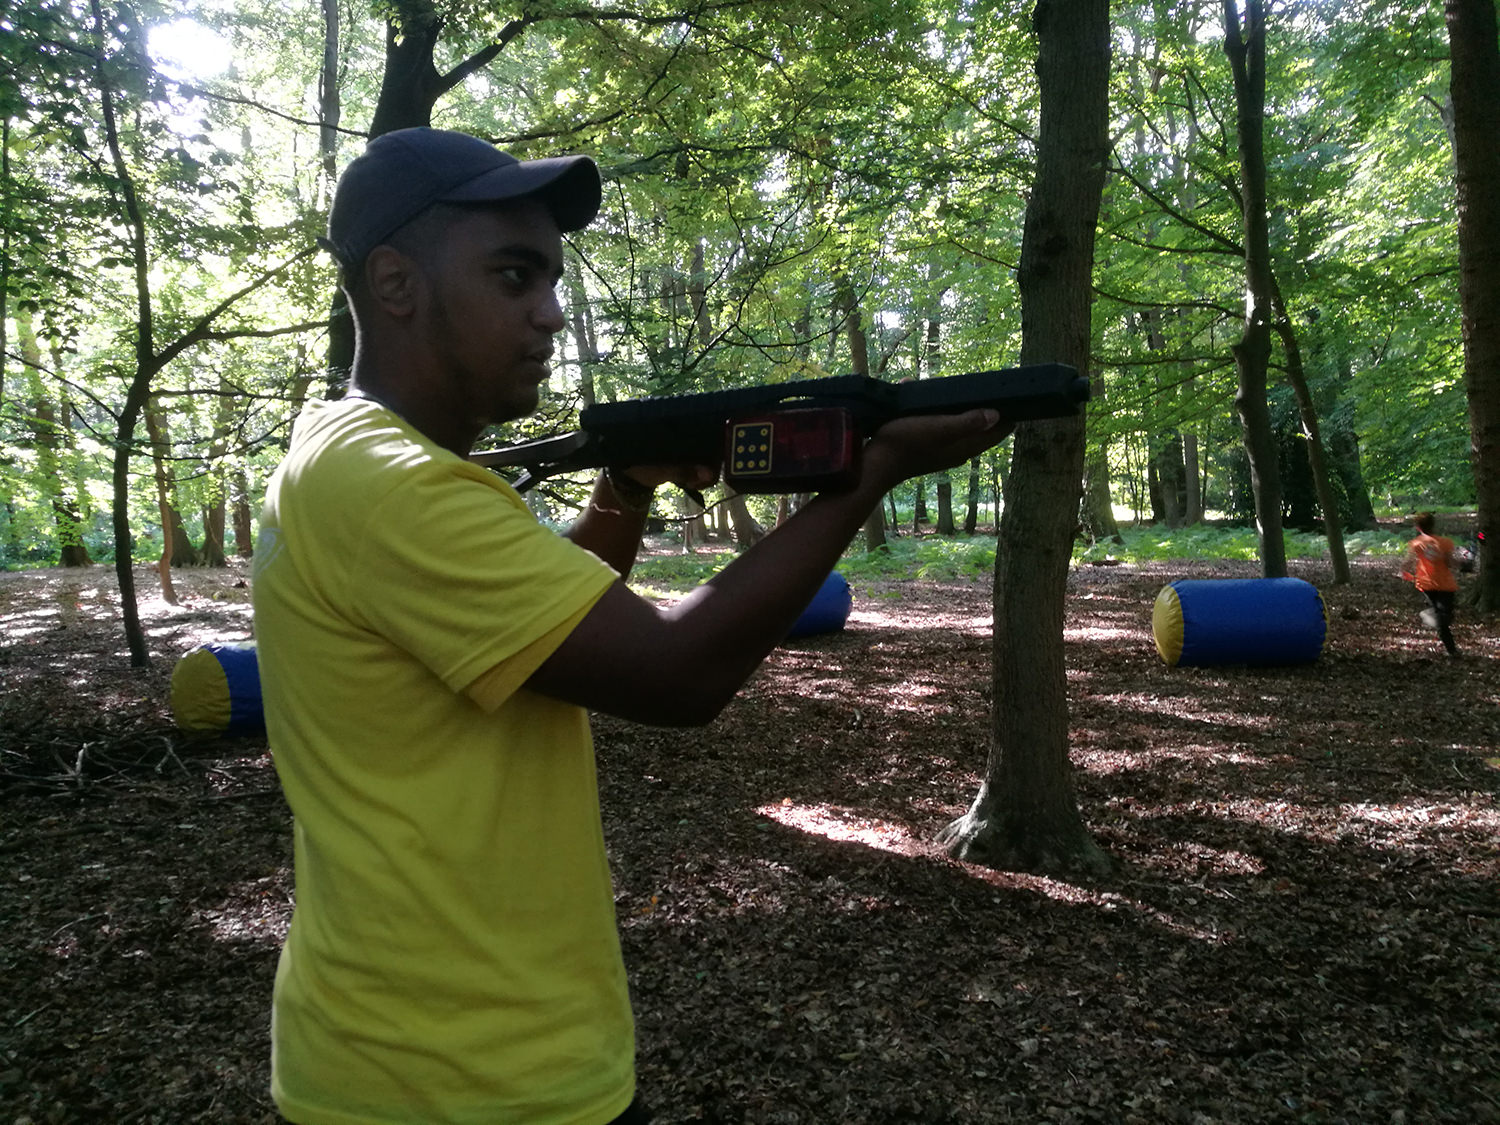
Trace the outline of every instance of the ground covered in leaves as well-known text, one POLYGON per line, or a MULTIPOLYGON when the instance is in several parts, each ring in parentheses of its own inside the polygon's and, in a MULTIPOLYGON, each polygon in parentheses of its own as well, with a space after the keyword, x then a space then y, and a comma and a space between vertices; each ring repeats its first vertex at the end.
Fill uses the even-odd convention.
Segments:
MULTIPOLYGON (((1334 588, 1318 564, 1292 564, 1323 591, 1331 623, 1323 658, 1300 668, 1167 669, 1152 648, 1150 618, 1154 594, 1174 577, 1254 576, 1243 564, 1082 567, 1071 578, 1066 642, 1078 803, 1093 833, 1120 864, 1114 877, 1089 883, 996 872, 950 860, 930 841, 972 799, 987 756, 990 607, 987 585, 914 583, 860 589, 847 632, 782 648, 714 725, 688 733, 597 722, 603 807, 638 1018, 641 1089, 662 1122, 845 1123, 1500 1123, 1500 623, 1465 621, 1457 631, 1466 656, 1451 662, 1416 620, 1416 597, 1383 559, 1357 561, 1354 585, 1334 588)), ((157 662, 148 673, 127 668, 110 573, 0 574, 0 1123, 273 1123, 267 1064, 268 1005, 278 946, 291 910, 289 821, 264 745, 252 739, 191 741, 173 729, 167 704, 173 658, 200 641, 249 635, 248 591, 236 570, 181 575, 182 604, 142 603, 157 662)))

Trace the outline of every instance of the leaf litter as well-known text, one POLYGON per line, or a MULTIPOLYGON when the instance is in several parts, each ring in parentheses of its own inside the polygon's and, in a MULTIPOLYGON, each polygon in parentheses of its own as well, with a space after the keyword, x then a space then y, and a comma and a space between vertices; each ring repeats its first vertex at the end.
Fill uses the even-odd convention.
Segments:
MULTIPOLYGON (((1460 617, 1461 661, 1446 660, 1387 561, 1358 559, 1352 586, 1332 587, 1319 563, 1292 564, 1323 592, 1331 625, 1321 660, 1295 668, 1166 668, 1150 641, 1151 600, 1173 578, 1254 576, 1243 564, 1160 563, 1077 569, 1070 580, 1065 640, 1075 787, 1085 822, 1120 866, 1107 880, 992 871, 950 859, 931 841, 973 798, 989 752, 989 583, 921 580, 860 586, 848 629, 780 648, 715 724, 684 732, 596 719, 602 805, 637 1016, 640 1090, 661 1122, 802 1123, 1335 1123, 1500 1122, 1500 628, 1460 617)), ((0 1123, 272 1123, 267 1056, 270 984, 292 905, 290 823, 263 741, 189 738, 172 727, 167 702, 172 658, 199 642, 249 636, 248 591, 237 568, 181 575, 182 604, 142 603, 157 660, 146 672, 127 668, 109 574, 44 571, 0 575, 0 852, 9 860, 0 879, 0 1123)))

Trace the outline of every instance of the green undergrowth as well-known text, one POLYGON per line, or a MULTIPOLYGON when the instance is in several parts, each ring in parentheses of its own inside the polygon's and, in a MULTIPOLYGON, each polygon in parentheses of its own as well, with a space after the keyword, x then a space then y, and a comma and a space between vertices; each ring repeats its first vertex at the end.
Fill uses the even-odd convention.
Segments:
MULTIPOLYGON (((990 535, 947 538, 929 534, 915 539, 910 537, 890 538, 884 548, 868 552, 857 542, 844 556, 837 567, 851 582, 875 583, 914 579, 941 581, 980 580, 993 573, 996 540, 990 535)), ((1177 559, 1210 561, 1219 559, 1254 560, 1258 557, 1255 529, 1200 526, 1178 529, 1147 527, 1122 529, 1122 542, 1077 543, 1073 556, 1075 564, 1111 559, 1130 564, 1177 559)), ((733 549, 715 546, 689 554, 659 554, 641 558, 632 573, 630 582, 638 591, 649 595, 689 589, 710 579, 737 555, 733 549)), ((1406 538, 1383 531, 1363 531, 1346 535, 1344 542, 1348 556, 1401 554, 1406 538)), ((1326 558, 1327 542, 1320 534, 1293 531, 1284 535, 1288 559, 1326 558)))
MULTIPOLYGON (((1224 559, 1255 561, 1259 557, 1257 533, 1250 527, 1218 527, 1201 525, 1196 527, 1174 529, 1147 527, 1122 529, 1123 544, 1103 541, 1091 545, 1080 543, 1075 549, 1074 562, 1094 562, 1110 559, 1134 563, 1175 559, 1211 560, 1224 559)), ((1347 533, 1343 539, 1347 556, 1400 554, 1404 549, 1406 540, 1400 536, 1379 530, 1347 533)), ((1325 558, 1328 554, 1327 539, 1320 533, 1289 531, 1284 534, 1285 551, 1289 559, 1325 558)))

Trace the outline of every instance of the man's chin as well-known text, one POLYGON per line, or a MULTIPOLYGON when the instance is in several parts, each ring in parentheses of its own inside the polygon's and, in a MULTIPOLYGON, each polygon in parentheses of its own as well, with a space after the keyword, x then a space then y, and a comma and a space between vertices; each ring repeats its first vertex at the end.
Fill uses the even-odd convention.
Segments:
POLYGON ((533 388, 526 390, 519 390, 504 401, 495 403, 488 424, 502 424, 522 419, 536 412, 540 403, 540 388, 533 388))

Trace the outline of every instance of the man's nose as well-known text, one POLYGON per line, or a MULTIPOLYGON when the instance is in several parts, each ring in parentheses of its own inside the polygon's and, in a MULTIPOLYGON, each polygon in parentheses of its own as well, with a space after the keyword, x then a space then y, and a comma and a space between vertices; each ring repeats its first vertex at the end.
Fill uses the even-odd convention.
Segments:
POLYGON ((536 324, 555 334, 563 329, 566 323, 559 296, 556 290, 548 288, 533 313, 536 324))

